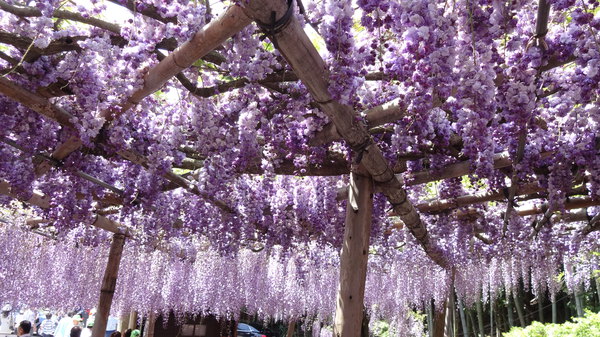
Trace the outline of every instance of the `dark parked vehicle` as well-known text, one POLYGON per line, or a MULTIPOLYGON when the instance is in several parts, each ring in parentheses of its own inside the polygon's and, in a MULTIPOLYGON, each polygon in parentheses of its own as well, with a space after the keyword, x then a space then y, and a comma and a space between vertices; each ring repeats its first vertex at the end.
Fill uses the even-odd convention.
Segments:
POLYGON ((262 334, 260 331, 253 327, 247 324, 243 323, 238 323, 237 328, 237 336, 240 337, 266 337, 266 335, 262 334))

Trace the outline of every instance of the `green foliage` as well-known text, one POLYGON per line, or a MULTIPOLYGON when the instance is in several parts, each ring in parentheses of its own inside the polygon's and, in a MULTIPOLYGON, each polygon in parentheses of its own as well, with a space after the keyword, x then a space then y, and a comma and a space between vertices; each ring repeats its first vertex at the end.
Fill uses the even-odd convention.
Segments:
POLYGON ((504 335, 506 337, 600 337, 600 313, 594 313, 587 310, 584 317, 573 318, 575 322, 567 322, 563 324, 544 324, 536 322, 524 328, 514 328, 504 335))
POLYGON ((385 337, 389 337, 390 335, 390 328, 389 323, 381 320, 379 321, 378 321, 373 324, 372 333, 374 336, 385 337))

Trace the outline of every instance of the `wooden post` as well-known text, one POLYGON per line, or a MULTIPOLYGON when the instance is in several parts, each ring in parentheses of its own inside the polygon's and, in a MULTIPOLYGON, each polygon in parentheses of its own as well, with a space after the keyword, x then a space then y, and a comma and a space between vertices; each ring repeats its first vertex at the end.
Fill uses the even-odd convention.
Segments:
POLYGON ((156 314, 154 312, 150 312, 146 322, 146 327, 145 325, 144 329, 146 332, 144 337, 154 337, 155 329, 156 318, 156 314))
POLYGON ((137 328, 137 322, 138 316, 136 311, 131 311, 129 318, 129 323, 128 328, 133 330, 137 328))
POLYGON ((129 324, 129 317, 130 317, 129 313, 124 313, 120 315, 119 319, 119 323, 117 327, 117 331, 120 331, 122 334, 126 330, 129 324))
POLYGON ((351 192, 355 195, 356 205, 350 199, 347 204, 344 237, 343 245, 340 258, 340 275, 334 326, 334 337, 360 337, 363 318, 364 294, 366 277, 373 204, 373 182, 370 176, 361 176, 351 173, 351 192))
POLYGON ((295 329, 296 321, 295 319, 291 319, 288 324, 287 333, 286 332, 286 337, 292 337, 294 333, 295 329))
POLYGON ((110 249, 108 260, 102 283, 99 302, 92 331, 92 337, 103 337, 105 333, 108 318, 111 306, 116 284, 118 272, 124 245, 125 237, 123 234, 114 234, 112 243, 110 249))

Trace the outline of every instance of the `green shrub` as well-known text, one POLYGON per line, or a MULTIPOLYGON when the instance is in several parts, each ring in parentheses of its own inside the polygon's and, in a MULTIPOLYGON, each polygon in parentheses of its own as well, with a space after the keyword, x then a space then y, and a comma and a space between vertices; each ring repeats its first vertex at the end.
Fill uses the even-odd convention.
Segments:
POLYGON ((524 328, 514 328, 504 335, 506 337, 600 337, 600 313, 593 313, 587 310, 584 317, 573 318, 575 322, 567 322, 563 324, 544 324, 536 322, 524 328))

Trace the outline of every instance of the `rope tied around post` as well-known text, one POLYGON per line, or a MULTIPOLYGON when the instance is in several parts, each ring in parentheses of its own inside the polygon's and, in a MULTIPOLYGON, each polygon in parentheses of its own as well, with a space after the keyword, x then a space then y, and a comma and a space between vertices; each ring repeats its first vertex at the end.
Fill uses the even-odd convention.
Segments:
POLYGON ((275 35, 279 33, 285 29, 289 23, 292 17, 293 13, 293 0, 288 0, 287 3, 288 7, 284 15, 278 20, 276 18, 276 11, 271 11, 271 23, 266 23, 256 20, 257 25, 260 27, 264 34, 261 38, 262 41, 267 37, 273 42, 274 47, 278 49, 278 45, 276 40, 275 35))

